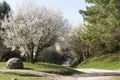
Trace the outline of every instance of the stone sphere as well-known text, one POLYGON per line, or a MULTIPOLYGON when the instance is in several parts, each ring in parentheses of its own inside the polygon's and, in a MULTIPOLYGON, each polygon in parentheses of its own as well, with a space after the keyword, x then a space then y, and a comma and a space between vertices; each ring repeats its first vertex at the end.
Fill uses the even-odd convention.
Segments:
POLYGON ((12 69, 23 69, 23 65, 22 61, 18 58, 12 58, 8 60, 6 64, 7 66, 7 68, 12 69))

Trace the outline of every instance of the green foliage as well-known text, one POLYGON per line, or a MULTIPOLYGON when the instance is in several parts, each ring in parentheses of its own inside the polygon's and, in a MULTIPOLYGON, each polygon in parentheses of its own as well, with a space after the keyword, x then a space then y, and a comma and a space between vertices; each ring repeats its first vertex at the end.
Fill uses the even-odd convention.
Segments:
MULTIPOLYGON (((9 17, 7 15, 11 9, 8 3, 8 5, 6 1, 4 1, 0 3, 0 29, 1 29, 1 20, 3 20, 5 16, 9 17)), ((4 60, 5 60, 5 57, 8 57, 3 55, 6 55, 7 52, 9 52, 9 50, 5 48, 5 46, 3 45, 3 42, 2 42, 3 40, 1 39, 1 37, 0 37, 0 61, 3 61, 3 56, 4 56, 4 60)), ((8 55, 9 56, 9 55, 8 55)))
POLYGON ((62 55, 55 50, 51 49, 52 48, 48 49, 50 48, 46 48, 41 51, 39 53, 36 58, 36 61, 40 62, 44 62, 58 64, 62 64, 63 61, 62 56, 62 55))
POLYGON ((6 1, 2 1, 4 2, 0 3, 0 19, 4 19, 5 15, 7 15, 11 9, 9 5, 6 1))
POLYGON ((20 52, 18 50, 12 51, 9 49, 5 49, 7 48, 3 49, 1 47, 0 52, 0 61, 6 61, 10 59, 11 58, 15 57, 20 58, 20 52))
POLYGON ((86 0, 86 2, 94 4, 93 6, 87 7, 87 10, 86 11, 80 10, 80 12, 83 16, 85 20, 87 23, 86 28, 87 26, 87 32, 81 35, 81 36, 86 43, 90 45, 90 53, 96 53, 94 54, 99 53, 99 54, 102 53, 112 53, 120 50, 120 4, 119 6, 120 2, 120 1, 114 0, 86 0))

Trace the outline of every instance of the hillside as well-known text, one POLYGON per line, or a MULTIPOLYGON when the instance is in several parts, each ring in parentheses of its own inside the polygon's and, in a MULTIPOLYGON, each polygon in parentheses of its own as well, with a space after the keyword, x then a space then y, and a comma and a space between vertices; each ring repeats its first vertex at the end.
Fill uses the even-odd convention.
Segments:
POLYGON ((106 69, 120 69, 120 53, 115 53, 113 54, 105 55, 98 57, 92 57, 88 59, 86 63, 82 63, 77 66, 77 68, 93 68, 106 69))

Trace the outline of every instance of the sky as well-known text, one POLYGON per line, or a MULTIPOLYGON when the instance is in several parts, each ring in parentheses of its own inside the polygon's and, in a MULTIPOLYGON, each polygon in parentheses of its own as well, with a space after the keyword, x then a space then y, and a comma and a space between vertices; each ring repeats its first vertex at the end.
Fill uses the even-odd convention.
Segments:
MULTIPOLYGON (((11 7, 13 11, 17 9, 15 8, 22 5, 24 5, 29 2, 31 2, 36 5, 40 6, 44 6, 49 8, 49 7, 54 9, 58 9, 62 12, 64 17, 71 23, 69 24, 76 25, 83 23, 83 18, 81 14, 80 15, 79 10, 85 10, 87 5, 89 4, 85 3, 85 0, 4 0, 8 2, 9 5, 10 3, 10 7, 11 7)), ((0 0, 0 1, 4 1, 2 0, 0 0)))

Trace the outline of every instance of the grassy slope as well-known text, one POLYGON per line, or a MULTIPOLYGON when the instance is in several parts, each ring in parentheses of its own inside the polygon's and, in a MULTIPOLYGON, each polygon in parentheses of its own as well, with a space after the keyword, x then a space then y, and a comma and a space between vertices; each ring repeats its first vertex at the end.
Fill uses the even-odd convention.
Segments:
POLYGON ((120 69, 120 54, 108 54, 110 55, 106 55, 99 57, 97 57, 89 58, 87 62, 85 63, 87 64, 84 64, 82 63, 77 66, 77 68, 94 68, 107 69, 120 69))

